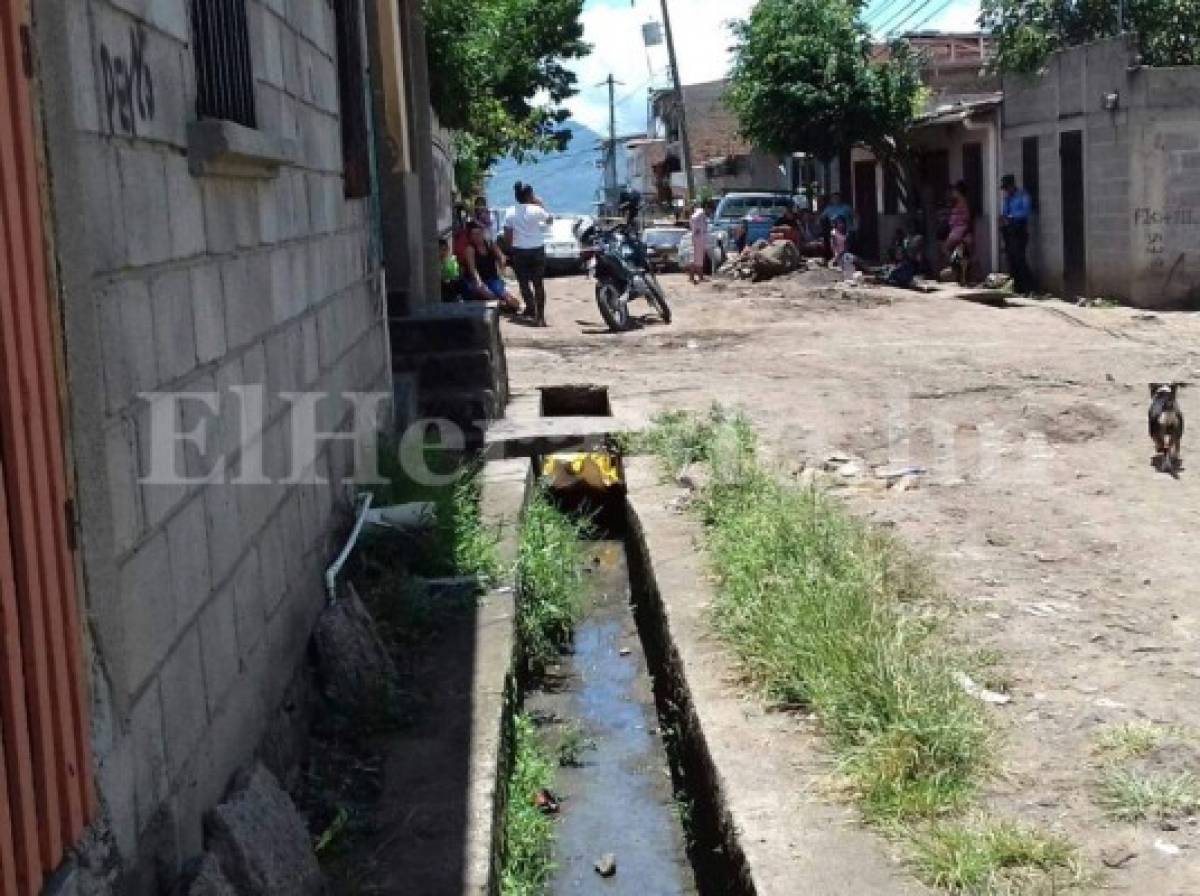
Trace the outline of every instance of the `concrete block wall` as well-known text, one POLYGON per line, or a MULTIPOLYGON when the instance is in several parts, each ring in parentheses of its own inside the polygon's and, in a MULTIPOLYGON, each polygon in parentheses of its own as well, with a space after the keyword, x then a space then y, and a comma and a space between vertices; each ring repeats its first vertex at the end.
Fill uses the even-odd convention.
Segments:
POLYGON ((1200 91, 1200 67, 1153 69, 1131 67, 1136 47, 1132 37, 1120 37, 1071 49, 1055 56, 1039 78, 1005 78, 1003 168, 1020 176, 1023 138, 1035 135, 1039 141, 1040 203, 1032 230, 1030 257, 1043 289, 1063 291, 1063 234, 1059 142, 1062 131, 1083 131, 1087 294, 1124 300, 1143 307, 1200 307, 1200 165, 1200 111, 1194 99, 1200 91), (1105 108, 1110 97, 1116 100, 1115 108, 1105 108))
MULTIPOLYGON (((201 850, 201 814, 220 799, 232 771, 250 757, 302 661, 310 628, 323 603, 321 573, 331 553, 331 529, 346 501, 352 446, 326 441, 314 468, 330 485, 230 484, 218 474, 222 458, 244 472, 255 451, 261 450, 268 479, 287 473, 292 420, 281 391, 391 391, 378 260, 372 257, 368 201, 344 199, 332 6, 305 0, 247 0, 258 129, 295 150, 284 165, 247 177, 195 176, 189 169, 187 126, 195 119, 196 90, 188 0, 64 0, 37 6, 34 25, 48 146, 54 239, 62 302, 71 454, 77 483, 94 721, 93 746, 104 824, 119 854, 121 874, 114 891, 133 895, 161 891, 186 859, 201 850), (163 410, 182 430, 203 426, 208 447, 175 446, 176 471, 211 480, 174 485, 147 484, 151 460, 150 420, 163 410), (264 386, 264 415, 244 426, 232 388, 264 386), (220 393, 215 408, 190 400, 163 409, 160 393, 220 393)), ((336 430, 346 409, 330 401, 317 408, 320 427, 336 430)))

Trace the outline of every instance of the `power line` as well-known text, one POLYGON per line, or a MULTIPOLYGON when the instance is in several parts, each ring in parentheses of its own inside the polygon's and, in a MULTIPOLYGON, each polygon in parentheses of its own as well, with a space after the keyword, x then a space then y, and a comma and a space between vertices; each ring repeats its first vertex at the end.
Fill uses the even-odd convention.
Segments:
POLYGON ((897 24, 906 20, 920 4, 922 0, 911 0, 898 8, 881 22, 877 23, 876 27, 881 35, 888 36, 894 30, 897 24))
POLYGON ((889 10, 894 11, 897 6, 903 0, 884 0, 875 10, 868 10, 863 19, 869 24, 873 18, 877 23, 890 15, 889 10))
POLYGON ((920 4, 907 15, 903 17, 892 25, 888 32, 888 36, 893 36, 911 23, 924 10, 932 4, 935 0, 924 0, 920 4))
POLYGON ((954 0, 946 0, 941 6, 915 26, 909 30, 915 31, 919 31, 932 20, 943 13, 953 4, 954 0))

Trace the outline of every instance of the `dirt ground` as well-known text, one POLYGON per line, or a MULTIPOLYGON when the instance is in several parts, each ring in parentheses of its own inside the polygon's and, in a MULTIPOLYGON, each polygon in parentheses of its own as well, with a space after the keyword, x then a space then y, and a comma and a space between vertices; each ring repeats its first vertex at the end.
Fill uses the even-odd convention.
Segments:
MULTIPOLYGON (((953 627, 968 649, 994 653, 1000 663, 992 676, 1011 693, 1012 701, 993 710, 1000 736, 1000 767, 981 801, 988 812, 1062 831, 1081 847, 1101 886, 1120 892, 1174 896, 1200 893, 1200 828, 1196 819, 1131 825, 1107 821, 1096 801, 1096 736, 1111 724, 1143 718, 1200 732, 1200 588, 1193 576, 1192 532, 1200 516, 1200 471, 1183 470, 1176 479, 1154 469, 1146 424, 1149 381, 1200 381, 1200 315, 1077 307, 1056 301, 1022 301, 999 307, 967 299, 949 286, 936 294, 840 285, 829 272, 811 272, 763 284, 720 282, 691 287, 682 276, 663 277, 676 317, 669 327, 649 318, 637 331, 616 335, 604 329, 585 278, 551 280, 547 330, 505 324, 510 377, 516 398, 552 383, 590 382, 608 385, 618 413, 638 416, 676 407, 702 408, 715 401, 739 407, 753 419, 767 448, 794 474, 836 455, 861 463, 865 474, 830 477, 850 505, 927 553, 961 611, 953 627), (923 467, 912 489, 887 488, 870 470, 896 464, 923 467)), ((1184 389, 1182 407, 1200 422, 1200 393, 1184 389)))

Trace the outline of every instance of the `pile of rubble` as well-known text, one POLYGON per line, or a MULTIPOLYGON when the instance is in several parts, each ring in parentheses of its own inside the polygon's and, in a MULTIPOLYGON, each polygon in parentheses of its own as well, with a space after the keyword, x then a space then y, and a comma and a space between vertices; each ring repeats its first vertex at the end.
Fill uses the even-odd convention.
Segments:
POLYGON ((903 493, 919 487, 928 472, 922 467, 909 464, 890 465, 871 468, 863 459, 843 454, 832 454, 814 465, 803 459, 793 474, 801 486, 827 489, 834 488, 848 488, 867 491, 903 493))
POLYGON ((786 240, 777 240, 769 243, 764 240, 727 260, 718 271, 719 275, 738 280, 749 280, 757 283, 798 271, 807 270, 807 263, 794 243, 786 240))

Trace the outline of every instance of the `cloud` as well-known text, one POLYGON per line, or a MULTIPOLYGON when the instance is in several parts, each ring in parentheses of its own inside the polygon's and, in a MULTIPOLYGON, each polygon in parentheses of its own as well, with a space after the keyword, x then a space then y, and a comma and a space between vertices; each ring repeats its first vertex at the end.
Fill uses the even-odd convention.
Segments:
MULTIPOLYGON (((591 0, 583 14, 585 37, 594 47, 591 56, 571 64, 579 79, 580 93, 568 103, 574 118, 602 134, 609 130, 608 87, 598 86, 611 74, 623 84, 616 87, 618 132, 625 134, 645 130, 647 92, 650 86, 666 86, 668 67, 665 47, 644 48, 641 27, 646 22, 662 18, 660 0, 638 0, 631 6, 629 0, 591 0)), ((732 18, 744 17, 753 6, 753 0, 669 0, 681 76, 685 83, 701 83, 722 78, 728 71, 732 38, 726 23, 732 18)))

